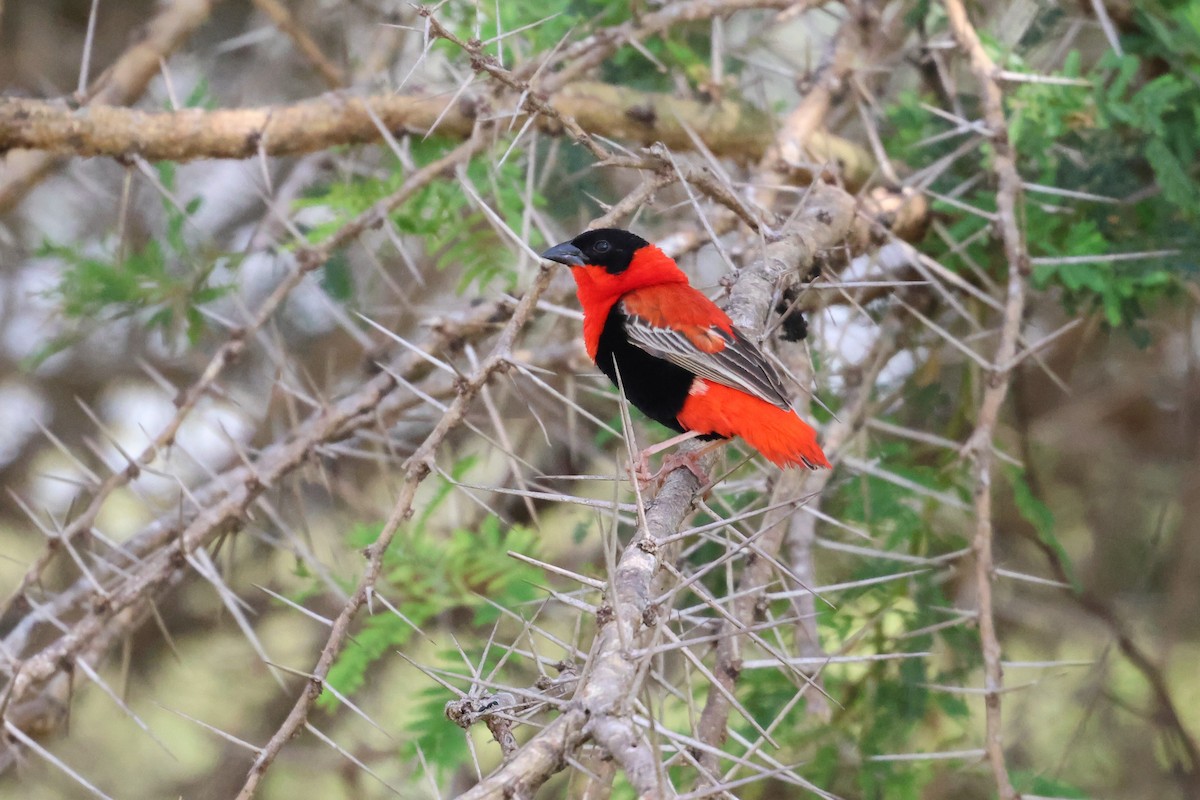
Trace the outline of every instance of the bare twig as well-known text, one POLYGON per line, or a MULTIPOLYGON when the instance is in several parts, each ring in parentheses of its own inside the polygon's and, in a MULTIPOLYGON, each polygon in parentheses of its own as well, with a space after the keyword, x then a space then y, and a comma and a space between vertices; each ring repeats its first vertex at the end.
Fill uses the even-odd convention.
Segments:
MULTIPOLYGON (((159 73, 163 60, 191 36, 208 18, 214 5, 221 0, 175 0, 163 8, 147 25, 143 36, 131 46, 94 83, 86 99, 88 107, 127 105, 142 95, 151 79, 159 73)), ((55 155, 47 153, 9 153, 0 173, 0 213, 10 209, 59 162, 55 155)), ((0 145, 0 155, 9 148, 0 145)))
MULTIPOLYGON (((129 569, 111 571, 105 575, 116 583, 106 597, 82 578, 35 613, 27 615, 3 640, 3 652, 20 655, 40 624, 49 624, 72 609, 86 613, 71 629, 71 634, 16 665, 4 665, 17 673, 18 680, 10 681, 0 699, 6 719, 26 731, 52 732, 65 720, 65 688, 70 686, 70 664, 77 658, 93 664, 120 638, 140 624, 153 597, 181 581, 188 572, 176 566, 179 553, 192 553, 242 524, 247 510, 264 491, 304 465, 319 448, 405 410, 395 375, 410 383, 433 371, 427 359, 407 351, 390 367, 343 400, 317 410, 286 439, 263 450, 251 463, 236 466, 189 494, 195 509, 186 520, 170 512, 128 541, 123 548, 133 564, 129 569)), ((478 305, 463 315, 434 320, 432 338, 424 347, 430 352, 438 352, 492 332, 497 321, 513 313, 509 302, 502 300, 478 305)))
POLYGON ((295 18, 289 9, 277 0, 253 0, 255 6, 270 18, 274 24, 294 42, 297 48, 319 73, 330 89, 338 89, 345 85, 346 81, 344 71, 329 60, 305 29, 295 18))
POLYGON ((553 60, 563 67, 542 81, 540 89, 552 92, 573 82, 601 64, 622 46, 634 43, 679 24, 730 15, 740 11, 759 9, 788 9, 799 10, 812 4, 795 0, 698 0, 694 2, 674 2, 652 13, 639 16, 613 28, 603 29, 578 42, 563 48, 553 60))
POLYGON ((2 609, 8 609, 34 585, 59 552, 59 548, 90 529, 101 509, 113 493, 133 480, 164 451, 172 446, 185 420, 199 402, 212 388, 228 366, 236 362, 245 350, 252 336, 271 320, 276 311, 305 276, 323 265, 335 251, 380 222, 393 210, 442 173, 445 169, 468 159, 484 145, 482 139, 476 136, 409 176, 400 188, 340 228, 328 239, 319 245, 302 247, 296 252, 296 267, 271 293, 244 327, 235 330, 221 347, 216 350, 198 379, 178 396, 174 417, 138 455, 130 459, 126 469, 111 474, 94 492, 88 503, 64 530, 48 542, 46 548, 27 571, 16 588, 5 601, 2 609))
MULTIPOLYGON (((332 93, 296 104, 257 108, 208 110, 195 108, 156 112, 100 105, 81 113, 55 102, 20 98, 0 98, 0 152, 14 148, 38 149, 61 155, 126 157, 136 153, 150 160, 183 161, 202 158, 254 158, 263 153, 270 156, 296 155, 348 144, 381 142, 380 124, 389 132, 437 133, 457 137, 468 136, 486 105, 487 93, 475 91, 456 96, 449 94, 378 95, 358 97, 332 93)), ((768 116, 748 103, 727 99, 707 104, 671 95, 593 82, 577 82, 553 95, 553 107, 560 116, 576 120, 582 130, 607 137, 649 144, 660 140, 676 150, 694 147, 685 127, 693 129, 714 153, 742 158, 756 158, 770 141, 768 116)), ((536 122, 541 132, 559 134, 564 127, 550 116, 536 122)), ((834 136, 829 147, 846 149, 854 146, 834 136)), ((518 127, 527 118, 523 111, 512 120, 518 127)), ((860 169, 852 173, 851 180, 864 178, 860 169)))
POLYGON ((1001 713, 1003 685, 1002 653, 995 628, 992 587, 994 578, 992 489, 993 439, 1000 409, 1010 385, 1012 361, 1019 341, 1024 311, 1029 258, 1018 213, 1022 197, 1022 182, 1016 166, 1016 155, 1008 136, 1001 89, 994 78, 996 66, 986 52, 960 0, 944 0, 950 28, 960 48, 966 52, 983 95, 984 116, 994 147, 992 166, 998 180, 996 216, 1007 264, 1008 281, 999 341, 987 379, 974 431, 964 448, 973 465, 976 526, 973 544, 979 625, 985 674, 986 753, 1001 800, 1013 800, 1019 796, 1010 780, 1005 759, 1001 713))
MULTIPOLYGON (((617 562, 607 606, 602 610, 599 630, 588 657, 589 667, 573 700, 564 713, 518 750, 507 762, 462 797, 471 799, 530 796, 589 740, 619 749, 609 753, 627 770, 638 789, 667 795, 672 788, 658 784, 661 774, 646 761, 644 746, 629 725, 629 698, 635 695, 643 673, 642 660, 629 656, 633 652, 647 650, 659 635, 662 613, 650 599, 670 594, 675 573, 660 568, 680 544, 676 535, 691 509, 698 483, 692 472, 679 468, 669 474, 634 537, 617 562)), ((837 189, 826 187, 815 192, 807 210, 784 235, 739 275, 729 312, 736 323, 751 331, 760 329, 775 290, 775 283, 786 274, 805 272, 822 249, 834 247, 845 238, 854 224, 854 199, 837 189)))
MULTIPOLYGON (((860 44, 857 19, 849 18, 843 22, 831 45, 826 62, 821 66, 810 90, 791 112, 781 126, 772 145, 763 156, 760 168, 765 186, 757 191, 756 201, 769 209, 776 204, 777 186, 791 184, 789 178, 798 170, 811 172, 802 165, 817 163, 820 167, 823 153, 816 136, 830 108, 834 97, 853 68, 860 44)), ((868 156, 867 162, 874 168, 874 159, 868 156)))
MULTIPOLYGON (((740 637, 753 623, 763 596, 776 571, 774 559, 785 539, 795 546, 803 534, 800 529, 812 526, 813 515, 799 514, 789 508, 781 508, 764 516, 757 544, 760 556, 747 565, 740 577, 729 606, 730 618, 723 622, 718 641, 714 673, 725 686, 726 692, 710 692, 696 729, 699 739, 715 747, 701 753, 702 775, 718 775, 719 759, 715 748, 725 741, 730 707, 728 700, 742 671, 740 637)), ((865 424, 875 382, 879 374, 900 347, 896 314, 892 314, 880 328, 862 364, 863 378, 858 392, 846 405, 842 418, 826 430, 825 449, 835 464, 841 449, 865 424)), ((791 471, 781 475, 770 500, 775 504, 783 499, 819 495, 833 475, 832 471, 810 472, 791 471)), ((803 596, 811 600, 815 595, 806 590, 803 596)), ((810 591, 815 583, 799 588, 810 591)))
POLYGON ((353 620, 372 592, 382 570, 384 555, 401 526, 412 514, 417 488, 432 471, 431 464, 445 437, 463 422, 473 400, 494 373, 507 367, 515 341, 536 308, 538 298, 549 284, 552 268, 544 265, 533 284, 526 292, 496 342, 491 353, 470 376, 459 383, 459 392, 437 424, 406 462, 405 475, 395 506, 376 540, 366 551, 367 565, 356 589, 335 620, 329 637, 319 656, 307 689, 301 694, 287 717, 258 755, 238 796, 239 800, 250 798, 277 755, 307 721, 310 710, 323 690, 323 683, 348 637, 353 620))

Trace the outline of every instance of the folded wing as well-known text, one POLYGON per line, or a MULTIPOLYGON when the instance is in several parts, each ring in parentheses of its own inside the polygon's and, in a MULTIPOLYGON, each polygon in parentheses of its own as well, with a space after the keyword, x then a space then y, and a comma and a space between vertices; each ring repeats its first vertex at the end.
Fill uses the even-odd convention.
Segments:
POLYGON ((628 296, 622 303, 622 310, 626 316, 626 335, 631 343, 651 354, 720 384, 748 393, 782 409, 792 408, 780 376, 759 348, 728 323, 728 317, 713 304, 697 292, 720 316, 716 323, 706 324, 704 318, 693 315, 685 323, 661 324, 662 315, 636 296, 628 296))

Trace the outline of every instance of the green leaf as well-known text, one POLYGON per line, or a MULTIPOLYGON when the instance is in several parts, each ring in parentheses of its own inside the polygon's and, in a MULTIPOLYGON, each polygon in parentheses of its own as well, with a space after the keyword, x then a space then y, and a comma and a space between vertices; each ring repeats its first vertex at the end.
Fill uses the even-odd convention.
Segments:
MULTIPOLYGON (((433 524, 427 515, 412 526, 398 531, 384 557, 384 571, 378 589, 408 621, 384 607, 365 620, 362 628, 335 663, 329 674, 329 683, 345 694, 360 689, 371 666, 390 652, 407 644, 416 626, 422 626, 436 616, 455 610, 471 610, 475 626, 489 624, 501 615, 495 606, 513 609, 534 598, 544 577, 538 568, 507 556, 510 550, 533 556, 537 553, 538 539, 534 532, 519 526, 504 528, 497 517, 487 517, 473 530, 457 529, 442 537, 425 528, 433 524)), ((360 526, 351 532, 350 542, 358 548, 376 540, 381 527, 360 526)), ((336 705, 337 699, 331 694, 322 696, 318 702, 323 708, 336 705)), ((457 468, 460 473, 470 466, 461 462, 457 468)))
MULTIPOLYGON (((514 257, 481 211, 477 209, 466 192, 453 181, 437 181, 422 187, 406 202, 391 212, 390 221, 403 236, 414 241, 439 270, 453 269, 459 277, 457 290, 461 292, 474 285, 483 289, 500 280, 507 291, 515 288, 514 257)), ((399 189, 407 172, 397 162, 388 174, 331 184, 296 202, 296 208, 317 208, 327 213, 328 218, 306 231, 309 241, 322 242, 348 221, 399 189)), ((520 229, 528 200, 536 207, 545 205, 540 193, 526 194, 526 171, 521 153, 514 153, 498 167, 493 152, 478 155, 467 166, 466 175, 489 207, 513 229, 520 229)), ((433 136, 429 139, 407 141, 414 162, 421 167, 444 155, 451 143, 433 136)), ((541 236, 533 232, 529 245, 537 248, 541 236)))
POLYGON ((1170 149, 1162 139, 1154 138, 1147 144, 1145 153, 1167 201, 1183 207, 1195 207, 1197 203, 1197 187, 1193 180, 1189 180, 1189 174, 1186 166, 1170 149))

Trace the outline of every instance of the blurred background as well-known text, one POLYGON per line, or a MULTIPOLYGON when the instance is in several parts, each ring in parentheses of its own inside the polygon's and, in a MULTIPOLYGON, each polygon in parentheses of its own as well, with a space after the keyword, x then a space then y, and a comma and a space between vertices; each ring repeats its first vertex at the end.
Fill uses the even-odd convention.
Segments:
MULTIPOLYGON (((386 0, 108 2, 0 0, 0 92, 5 100, 50 99, 80 117, 92 103, 155 111, 320 105, 334 130, 354 97, 431 98, 446 113, 274 156, 260 139, 244 158, 81 156, 19 148, 0 159, 0 587, 6 738, 0 796, 236 797, 256 755, 292 709, 400 491, 406 458, 429 435, 539 269, 534 253, 575 233, 641 187, 653 164, 608 165, 550 121, 526 124, 520 93, 473 67, 470 39, 521 80, 533 80, 616 158, 646 159, 641 146, 667 142, 666 180, 618 221, 675 253, 696 286, 721 299, 729 275, 760 253, 761 236, 684 170, 701 171, 780 227, 803 209, 810 182, 821 179, 857 197, 866 235, 828 252, 779 303, 803 313, 772 346, 807 388, 804 414, 830 426, 861 397, 867 405, 805 517, 813 537, 787 540, 781 557, 824 588, 800 604, 785 569, 758 611, 781 649, 836 658, 810 670, 825 693, 803 692, 799 673, 761 663, 740 676, 728 750, 734 757, 774 721, 774 766, 722 791, 733 797, 990 798, 998 791, 986 763, 970 464, 961 450, 977 423, 1009 276, 997 224, 994 160, 975 82, 938 4, 566 1, 438 4, 432 17, 466 45, 437 38, 413 5, 386 0), (15 691, 25 666, 74 635, 87 640, 15 691), (413 181, 410 192, 359 231, 347 225, 413 181), (326 431, 321 421, 346 398, 361 404, 326 431), (171 562, 172 542, 202 528, 196 547, 171 562)), ((1032 257, 1018 360, 994 440, 995 615, 1006 668, 1002 724, 1010 778, 1025 797, 1200 798, 1200 382, 1197 247, 1200 188, 1200 4, 1019 1, 967 6, 998 73, 1024 188, 1018 221, 1032 257)), ((516 347, 522 368, 496 376, 445 440, 387 557, 375 600, 359 613, 310 726, 284 748, 256 792, 259 797, 454 797, 501 760, 483 725, 466 734, 442 715, 456 691, 534 686, 583 668, 607 571, 632 526, 621 413, 616 395, 583 354, 571 281, 558 273, 516 347)), ((734 444, 695 526, 764 507, 780 473, 734 444)), ((664 656, 646 702, 664 728, 687 731, 710 689, 698 663, 664 656)), ((707 604, 732 590, 744 553, 675 598, 681 636, 721 619, 707 604)), ((683 575, 701 571, 730 545, 700 536, 679 557, 683 575)), ((538 796, 581 797, 588 773, 574 765, 538 796)), ((640 447, 668 436, 635 413, 632 433, 640 447)), ((0 147, 18 118, 0 105, 0 147)), ((669 764, 686 792, 686 762, 669 764)), ((634 796, 619 776, 611 795, 634 796)))

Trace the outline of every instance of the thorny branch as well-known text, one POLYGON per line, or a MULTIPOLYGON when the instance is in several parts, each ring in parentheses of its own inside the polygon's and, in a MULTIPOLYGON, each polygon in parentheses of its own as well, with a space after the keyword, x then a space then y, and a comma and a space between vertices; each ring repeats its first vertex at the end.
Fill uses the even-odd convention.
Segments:
MULTIPOLYGON (((493 348, 492 354, 468 377, 461 381, 455 398, 432 431, 406 462, 405 479, 394 508, 377 539, 367 551, 368 564, 357 588, 333 624, 333 628, 313 670, 309 685, 269 742, 260 751, 238 796, 242 800, 252 797, 263 776, 277 755, 307 721, 308 714, 323 688, 322 683, 345 644, 355 615, 368 600, 382 569, 384 554, 402 524, 411 517, 417 488, 432 471, 431 464, 444 438, 463 422, 474 398, 496 371, 506 370, 512 361, 512 348, 518 334, 529 320, 541 295, 549 285, 553 269, 543 266, 533 286, 527 290, 493 348)), ((641 203, 661 184, 651 179, 595 223, 601 226, 610 224, 641 203)), ((511 733, 506 726, 495 734, 506 750, 512 749, 511 733)), ((486 713, 475 717, 493 725, 496 718, 486 713)))
MULTIPOLYGON (((181 511, 162 516, 117 548, 105 549, 95 522, 104 504, 169 450, 200 399, 215 392, 254 342, 265 340, 277 311, 303 279, 424 187, 460 169, 503 137, 503 128, 572 138, 605 167, 642 181, 591 225, 617 224, 680 184, 698 213, 718 208, 702 227, 678 230, 665 242, 672 253, 688 252, 740 230, 734 262, 746 265, 723 279, 729 313, 744 330, 769 338, 781 297, 821 264, 825 272, 783 304, 807 313, 848 305, 876 324, 865 357, 844 369, 855 377, 823 439, 836 464, 872 412, 872 389, 893 354, 905 345, 896 306, 880 316, 862 306, 897 293, 917 295, 902 282, 926 274, 909 265, 829 296, 818 290, 844 263, 894 237, 918 240, 929 224, 929 201, 917 191, 875 186, 858 197, 826 185, 812 186, 789 218, 783 205, 813 176, 834 177, 853 192, 873 177, 877 164, 867 150, 822 130, 856 64, 876 64, 862 48, 879 11, 867 3, 851 7, 803 98, 777 133, 775 116, 721 91, 719 77, 695 99, 581 80, 613 54, 688 21, 721 19, 752 8, 791 16, 816 4, 791 0, 699 0, 665 3, 507 69, 487 43, 456 34, 424 8, 425 35, 454 43, 489 86, 360 96, 335 92, 298 103, 261 108, 146 112, 106 105, 133 100, 169 53, 208 15, 213 2, 173 2, 154 23, 149 48, 122 61, 138 78, 106 77, 132 94, 93 92, 95 103, 78 110, 46 101, 0 98, 0 151, 31 147, 43 153, 9 153, 10 176, 0 186, 0 208, 24 190, 11 167, 25 158, 46 165, 57 154, 176 160, 294 155, 430 132, 467 140, 440 160, 410 173, 399 190, 347 224, 322 245, 298 247, 291 270, 243 325, 231 331, 194 382, 181 391, 173 419, 126 468, 87 488, 88 503, 47 544, 3 609, 27 612, 3 640, 1 668, 11 678, 0 697, 4 726, 35 739, 60 729, 70 705, 72 683, 142 625, 166 590, 201 573, 196 561, 227 534, 243 529, 249 509, 268 503, 264 493, 326 451, 433 400, 440 405, 402 466, 395 503, 352 591, 338 589, 337 608, 307 681, 255 754, 238 796, 251 798, 282 751, 301 733, 382 577, 387 549, 419 505, 418 492, 454 431, 469 426, 476 398, 489 407, 500 374, 535 367, 564 368, 566 345, 518 351, 515 342, 546 308, 565 315, 545 267, 518 301, 494 300, 436 323, 430 336, 338 402, 322 402, 287 434, 186 495, 181 511), (36 591, 55 559, 99 541, 91 572, 48 599, 36 591), (489 344, 462 374, 437 374, 427 359, 463 344, 489 344), (640 153, 616 156, 612 139, 653 145, 640 153), (744 172, 731 178, 713 157, 744 172)), ((732 791, 755 751, 765 750, 778 717, 740 759, 725 742, 739 734, 731 716, 747 716, 736 695, 747 649, 765 653, 789 673, 812 710, 822 666, 799 668, 759 631, 793 628, 802 663, 823 657, 812 620, 814 516, 796 514, 796 506, 823 489, 833 473, 785 473, 754 486, 771 488, 769 506, 747 536, 731 519, 716 522, 726 540, 728 597, 714 598, 680 571, 694 532, 685 523, 708 497, 690 472, 679 469, 668 476, 612 566, 599 607, 572 600, 596 629, 580 673, 558 687, 574 697, 504 690, 482 679, 445 711, 456 725, 486 724, 498 743, 505 762, 464 796, 530 798, 565 766, 592 765, 584 797, 606 797, 618 768, 641 797, 675 796, 667 766, 692 768, 698 796, 732 791), (675 691, 659 654, 687 659, 708 684, 703 710, 689 701, 693 736, 660 730, 650 695, 675 691), (702 622, 686 636, 673 629, 685 589, 702 597, 702 622), (798 617, 782 623, 770 618, 770 589, 781 579, 798 617), (549 706, 558 716, 521 745, 519 725, 549 706), (790 565, 779 555, 784 542, 793 547, 790 565)), ((972 435, 963 450, 971 461, 976 519, 973 547, 986 685, 986 754, 1002 799, 1017 798, 1006 773, 1000 714, 1003 677, 993 611, 993 439, 1020 340, 1028 259, 1020 223, 1021 189, 995 71, 958 0, 945 0, 951 27, 983 90, 986 128, 996 150, 997 223, 1009 270, 999 338, 972 435)), ((254 0, 332 88, 352 83, 280 2, 254 0)), ((780 350, 779 361, 807 383, 806 351, 798 346, 780 350)), ((1135 666, 1148 659, 1114 618, 1106 618, 1135 666)), ((634 507, 613 503, 615 522, 634 507)), ((550 228, 535 212, 524 223, 550 228)))
MULTIPOLYGON (((739 578, 729 609, 729 618, 723 621, 717 645, 713 672, 726 691, 710 691, 696 728, 698 737, 714 748, 699 754, 702 784, 719 784, 719 749, 726 739, 731 697, 742 669, 743 632, 749 630, 759 612, 763 594, 780 568, 776 558, 784 542, 792 537, 794 528, 813 518, 785 506, 765 515, 755 545, 755 558, 748 563, 739 578)), ((894 314, 882 323, 871 348, 862 361, 863 379, 858 391, 845 408, 842 419, 831 424, 826 431, 825 449, 832 462, 836 464, 842 448, 863 426, 867 419, 875 380, 901 346, 894 314)), ((811 472, 792 471, 781 475, 771 496, 772 507, 790 498, 818 497, 832 476, 832 471, 811 472)), ((811 695, 815 691, 811 683, 800 691, 811 695)))
POLYGON ((1001 89, 995 79, 996 66, 986 52, 960 0, 944 0, 950 27, 959 47, 965 51, 983 94, 984 117, 994 149, 992 168, 997 178, 997 219, 1008 271, 1007 289, 998 344, 987 377, 974 431, 963 449, 973 463, 974 490, 973 494, 976 526, 973 544, 979 627, 984 664, 986 721, 985 748, 1001 800, 1014 800, 1019 797, 1009 777, 1004 750, 1001 711, 1003 684, 1002 652, 995 627, 992 589, 994 580, 992 482, 994 459, 992 444, 1000 410, 1008 391, 1026 303, 1026 279, 1029 269, 1029 257, 1019 216, 1023 187, 1016 163, 1016 154, 1009 139, 1001 89))
POLYGON ((318 45, 280 0, 253 0, 254 4, 271 19, 273 23, 292 39, 296 47, 312 65, 331 89, 338 89, 345 85, 346 79, 344 71, 328 59, 318 45))
POLYGON ((252 797, 260 781, 278 754, 303 726, 313 705, 321 693, 324 681, 337 656, 344 646, 357 613, 367 602, 381 573, 385 553, 402 524, 412 516, 417 487, 433 472, 431 465, 438 449, 448 434, 464 422, 466 414, 477 394, 496 372, 507 368, 511 361, 513 344, 536 308, 538 299, 549 284, 553 269, 544 265, 533 284, 525 293, 496 342, 491 353, 470 376, 460 382, 458 392, 442 418, 406 462, 404 479, 394 508, 376 540, 366 551, 367 565, 356 589, 335 620, 327 641, 320 654, 306 690, 300 695, 288 716, 269 741, 260 751, 238 796, 242 800, 252 797))
POLYGON ((671 3, 654 12, 636 17, 616 27, 601 30, 582 40, 562 48, 552 59, 552 65, 562 67, 551 73, 540 87, 542 91, 551 92, 566 86, 600 65, 622 46, 640 41, 669 28, 685 23, 729 15, 739 11, 758 9, 787 10, 791 13, 798 13, 813 3, 794 0, 696 0, 692 2, 679 2, 671 3))
POLYGON ((112 474, 95 489, 86 507, 56 536, 48 541, 43 553, 38 557, 0 609, 0 616, 22 598, 38 580, 63 547, 69 547, 72 540, 91 529, 98 514, 113 492, 127 485, 173 444, 185 420, 199 402, 212 388, 228 367, 239 359, 254 335, 267 324, 289 295, 307 275, 325 264, 335 251, 367 230, 383 221, 390 212, 413 196, 417 191, 441 175, 445 169, 467 160, 484 146, 482 138, 474 137, 410 176, 399 189, 344 225, 327 240, 319 245, 301 247, 296 253, 295 266, 287 277, 279 283, 244 326, 234 330, 224 344, 216 350, 198 380, 180 394, 176 401, 177 410, 172 419, 125 469, 112 474))
MULTIPOLYGON (((618 561, 600 627, 587 659, 591 669, 581 680, 577 693, 562 715, 527 742, 498 769, 462 797, 469 800, 530 796, 588 741, 595 740, 621 765, 642 796, 673 796, 673 791, 656 761, 652 770, 644 760, 646 748, 630 726, 631 702, 644 678, 643 662, 629 654, 654 646, 662 635, 662 612, 651 604, 651 598, 671 595, 675 572, 665 569, 679 545, 676 535, 692 509, 700 483, 686 468, 669 473, 660 492, 646 512, 646 525, 639 528, 618 561)), ((775 283, 785 273, 805 274, 819 252, 842 244, 854 226, 853 199, 832 187, 818 187, 801 217, 782 239, 772 245, 738 276, 734 300, 728 310, 735 322, 748 331, 759 330, 775 293, 775 283)))
MULTIPOLYGON (((710 690, 696 727, 697 737, 711 748, 698 753, 701 785, 718 786, 720 748, 725 742, 733 692, 742 668, 743 632, 749 630, 759 612, 762 596, 778 569, 777 554, 797 523, 807 518, 783 507, 764 516, 755 545, 755 554, 741 574, 718 638, 713 674, 723 691, 710 690)), ((828 63, 822 66, 814 86, 787 117, 758 165, 767 187, 756 191, 755 198, 764 208, 773 208, 780 200, 777 187, 786 183, 791 172, 812 153, 813 137, 830 108, 834 94, 849 75, 861 44, 857 20, 852 16, 843 23, 833 41, 828 63)), ((727 307, 732 319, 744 329, 756 330, 764 324, 763 311, 771 311, 772 303, 762 303, 762 296, 775 296, 793 286, 800 276, 793 271, 788 260, 772 258, 768 250, 762 268, 738 276, 727 307)), ((868 242, 873 236, 858 226, 855 205, 817 185, 792 233, 802 238, 818 238, 823 226, 846 227, 850 242, 868 242)), ((863 365, 871 375, 844 411, 845 416, 826 430, 826 452, 833 452, 863 426, 874 379, 898 347, 895 336, 880 330, 863 365)), ((781 475, 771 495, 772 506, 787 498, 819 495, 831 473, 796 473, 781 475)), ((812 573, 811 565, 799 565, 803 575, 812 573)), ((803 625, 798 625, 798 634, 812 635, 803 625)), ((814 708, 822 705, 821 697, 809 701, 814 708)))
MULTIPOLYGON (((89 108, 130 104, 142 95, 152 78, 159 73, 164 59, 185 42, 209 17, 213 7, 221 0, 172 0, 148 24, 143 35, 123 53, 119 59, 97 79, 83 100, 89 108)), ((0 213, 10 209, 53 168, 58 161, 54 153, 10 153, 0 167, 0 213)), ((0 155, 8 148, 0 146, 0 155)))
MULTIPOLYGON (((614 699, 629 696, 642 672, 625 664, 617 649, 656 635, 653 628, 639 628, 649 609, 636 598, 661 594, 658 584, 651 595, 641 594, 643 582, 662 582, 653 553, 656 544, 679 529, 696 487, 677 474, 665 486, 648 517, 647 539, 626 551, 614 583, 616 622, 607 629, 616 636, 599 636, 590 674, 577 696, 587 704, 590 721, 568 735, 602 742, 643 793, 662 790, 662 775, 628 716, 631 710, 614 699), (643 560, 625 560, 640 552, 643 560)), ((351 623, 377 581, 385 548, 411 509, 416 487, 428 473, 428 460, 447 433, 463 421, 469 402, 493 371, 507 363, 506 349, 533 307, 521 305, 493 355, 479 367, 409 463, 396 507, 376 545, 368 553, 367 572, 335 621, 308 685, 270 741, 260 750, 240 795, 249 798, 280 750, 303 725, 336 656, 344 646, 351 623)), ((346 226, 321 246, 300 249, 296 269, 272 294, 249 323, 217 351, 200 381, 185 392, 175 419, 129 468, 100 485, 89 506, 58 539, 66 543, 90 526, 106 497, 138 475, 138 466, 151 463, 161 449, 170 446, 185 415, 242 351, 248 338, 261 328, 302 276, 326 262, 331 253, 369 227, 451 165, 464 162, 484 145, 477 135, 445 157, 410 176, 401 189, 346 226)), ((769 248, 760 264, 742 273, 731 310, 750 329, 758 328, 782 274, 810 264, 819 249, 834 247, 856 223, 851 199, 830 188, 819 192, 813 207, 820 210, 803 218, 814 230, 798 227, 769 248)), ((106 624, 105 619, 179 579, 181 572, 154 555, 153 545, 145 553, 140 580, 129 580, 106 597, 104 604, 79 625, 72 643, 49 648, 17 667, 6 698, 21 706, 34 688, 48 680, 64 658, 100 654, 85 643, 105 642, 127 626, 106 624)), ((189 554, 229 527, 264 485, 269 485, 297 464, 312 443, 344 430, 337 418, 315 434, 298 438, 307 444, 271 471, 260 460, 243 484, 228 475, 234 490, 218 506, 225 510, 211 520, 202 513, 179 535, 182 551, 189 554)), ((578 137, 588 138, 583 129, 557 109, 528 96, 527 88, 501 68, 481 57, 478 66, 510 88, 524 90, 532 110, 550 115, 578 137)), ((678 177, 668 174, 660 155, 660 176, 647 182, 606 216, 612 220, 640 205, 655 190, 678 177)), ((737 208, 741 201, 725 193, 719 184, 674 166, 679 178, 691 179, 726 205, 737 208)), ((51 547, 27 575, 14 598, 20 597, 35 582, 55 551, 51 547)), ((518 764, 540 750, 532 744, 513 757, 518 764)), ((354 404, 346 416, 359 417, 368 407, 354 404)), ((526 300, 539 294, 547 278, 544 274, 526 300)), ((430 17, 435 35, 453 38, 430 17)), ((81 581, 80 589, 62 595, 66 598, 80 597, 87 585, 81 581)), ((379 402, 377 395, 359 395, 357 401, 379 402)), ((470 53, 476 45, 452 39, 470 53)), ((197 505, 204 508, 203 494, 197 494, 197 505)), ((389 391, 385 381, 375 392, 389 391)), ((671 115, 679 119, 677 104, 671 115)))
MULTIPOLYGON (((377 143, 384 137, 380 127, 393 135, 434 133, 450 137, 469 137, 481 113, 488 112, 488 93, 351 96, 334 92, 296 104, 247 109, 148 111, 111 106, 95 106, 82 113, 51 101, 0 97, 0 153, 15 148, 36 149, 59 155, 130 157, 136 154, 151 161, 300 155, 343 145, 377 143)), ((694 148, 693 131, 714 154, 747 160, 758 158, 770 140, 770 117, 747 102, 729 98, 706 102, 596 82, 579 81, 555 93, 552 107, 593 135, 647 144, 661 142, 677 151, 694 148)), ((814 160, 841 163, 846 183, 856 187, 875 169, 871 156, 846 140, 826 134, 817 143, 814 160)), ((552 118, 536 117, 537 128, 544 133, 560 134, 564 127, 552 118)), ((523 111, 511 121, 519 129, 529 117, 523 111)))
MULTIPOLYGON (((315 413, 287 440, 264 450, 251 464, 236 467, 190 494, 195 514, 180 528, 177 512, 168 514, 133 537, 114 558, 121 561, 120 570, 113 569, 113 587, 103 597, 84 579, 26 618, 4 638, 4 653, 21 654, 39 624, 50 624, 72 606, 90 610, 73 627, 72 635, 39 651, 28 659, 4 666, 14 677, 4 692, 4 705, 27 702, 31 690, 51 679, 103 630, 118 611, 145 600, 183 577, 178 556, 193 552, 241 526, 246 509, 266 490, 305 462, 321 444, 342 440, 358 429, 375 422, 379 413, 386 413, 397 388, 396 374, 414 382, 430 371, 429 362, 414 354, 406 354, 393 368, 378 375, 353 394, 315 413)), ((452 343, 474 338, 490 330, 497 316, 509 315, 504 301, 479 306, 463 319, 442 321, 428 352, 438 352, 452 343)))

